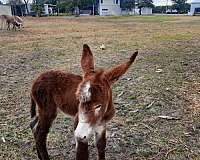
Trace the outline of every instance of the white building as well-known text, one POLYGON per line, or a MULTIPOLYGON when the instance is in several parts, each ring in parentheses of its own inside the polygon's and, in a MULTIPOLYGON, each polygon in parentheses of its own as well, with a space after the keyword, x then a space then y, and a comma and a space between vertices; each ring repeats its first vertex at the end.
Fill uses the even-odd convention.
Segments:
POLYGON ((9 5, 0 5, 0 15, 12 15, 11 8, 11 6, 9 5))
MULTIPOLYGON (((122 10, 120 7, 120 0, 99 0, 99 15, 102 16, 112 15, 116 16, 121 15, 129 15, 140 14, 138 8, 136 8, 131 11, 126 10, 122 10)), ((152 14, 152 8, 147 7, 143 7, 142 9, 141 7, 141 14, 144 15, 148 15, 152 14)))
POLYGON ((141 8, 141 14, 144 15, 151 15, 152 13, 152 8, 148 7, 145 7, 141 8))
POLYGON ((56 8, 56 5, 48 4, 44 4, 44 11, 45 15, 52 15, 54 13, 53 8, 56 8))
MULTIPOLYGON (((140 9, 136 7, 137 8, 130 10, 132 11, 126 10, 122 10, 122 13, 121 11, 122 15, 139 15, 140 13, 140 9)), ((152 13, 152 8, 147 7, 143 7, 142 9, 141 7, 141 15, 151 15, 152 13)))
POLYGON ((197 12, 200 12, 200 0, 192 0, 191 3, 190 12, 188 14, 190 15, 194 15, 196 11, 197 12))
POLYGON ((99 0, 99 14, 100 16, 113 15, 121 15, 120 0, 99 0))

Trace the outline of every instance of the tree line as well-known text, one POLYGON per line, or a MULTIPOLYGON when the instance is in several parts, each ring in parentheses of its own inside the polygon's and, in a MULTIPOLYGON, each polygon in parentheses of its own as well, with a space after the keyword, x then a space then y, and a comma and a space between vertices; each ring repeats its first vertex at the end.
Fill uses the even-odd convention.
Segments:
MULTIPOLYGON (((62 13, 73 13, 76 9, 80 10, 89 9, 87 10, 92 10, 94 6, 96 15, 97 13, 97 12, 99 0, 34 0, 32 1, 33 5, 33 10, 40 16, 41 12, 42 13, 44 3, 56 5, 57 11, 57 12, 62 13)), ((121 1, 120 5, 122 9, 131 11, 132 10, 137 7, 141 12, 141 8, 145 7, 149 7, 153 8, 153 12, 156 13, 166 13, 166 8, 169 9, 173 9, 177 10, 178 13, 187 13, 190 7, 190 5, 186 3, 188 1, 186 0, 172 0, 173 4, 172 6, 156 6, 156 8, 153 4, 153 0, 121 0, 121 1)), ((9 0, 9 3, 12 5, 21 4, 19 3, 24 3, 28 14, 29 14, 29 10, 28 9, 27 4, 31 2, 30 0, 9 0)), ((1 0, 0 3, 1 5, 1 0)))
MULTIPOLYGON (((46 3, 52 4, 56 5, 59 10, 60 13, 67 13, 72 12, 77 8, 81 10, 86 9, 92 9, 92 7, 95 7, 95 10, 97 14, 98 3, 99 5, 99 0, 33 0, 34 7, 37 12, 39 11, 40 13, 41 9, 41 6, 46 3)), ((153 2, 152 0, 121 0, 121 1, 120 5, 122 9, 131 10, 136 7, 137 7, 140 9, 143 7, 149 7, 153 8, 154 7, 153 2)))
POLYGON ((172 10, 176 10, 178 14, 187 13, 190 9, 190 4, 187 3, 187 0, 172 0, 172 3, 174 3, 170 6, 157 6, 153 8, 153 12, 156 13, 166 13, 166 11, 167 9, 172 10))
MULTIPOLYGON (((164 13, 166 12, 166 8, 170 9, 177 10, 178 13, 187 13, 190 7, 190 6, 187 2, 187 0, 172 0, 172 6, 165 7, 161 6, 154 6, 153 4, 153 0, 121 0, 120 7, 125 10, 130 10, 130 11, 136 7, 140 9, 144 7, 148 7, 153 8, 153 11, 156 12, 160 13, 164 13)), ((64 13, 73 12, 75 8, 79 8, 80 10, 87 9, 92 9, 93 5, 94 7, 95 5, 96 13, 97 11, 99 0, 34 0, 34 4, 38 4, 41 5, 45 3, 55 4, 59 10, 60 13, 64 13)), ((28 0, 23 0, 26 1, 28 0)))

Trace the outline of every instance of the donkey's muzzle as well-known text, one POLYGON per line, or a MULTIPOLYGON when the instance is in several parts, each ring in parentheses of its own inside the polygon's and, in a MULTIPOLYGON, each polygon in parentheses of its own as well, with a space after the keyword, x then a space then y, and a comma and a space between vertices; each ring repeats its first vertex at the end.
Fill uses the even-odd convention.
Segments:
POLYGON ((78 141, 87 142, 90 137, 92 136, 93 132, 93 127, 88 123, 83 122, 79 122, 75 130, 75 134, 74 132, 75 137, 78 141))

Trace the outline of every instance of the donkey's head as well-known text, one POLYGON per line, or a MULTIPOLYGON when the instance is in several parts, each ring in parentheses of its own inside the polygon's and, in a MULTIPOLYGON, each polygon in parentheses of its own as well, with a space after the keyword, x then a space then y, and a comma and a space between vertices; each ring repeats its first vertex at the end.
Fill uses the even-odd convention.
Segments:
POLYGON ((13 24, 14 25, 17 27, 18 27, 19 30, 21 27, 21 23, 20 23, 16 21, 14 21, 13 24))
POLYGON ((105 122, 105 116, 109 116, 109 111, 112 106, 112 94, 111 85, 115 82, 124 74, 134 61, 138 53, 139 52, 135 52, 128 61, 113 68, 109 70, 95 70, 94 66, 94 62, 92 53, 88 45, 83 45, 83 49, 81 63, 84 75, 82 81, 79 85, 77 90, 76 95, 79 100, 78 120, 78 124, 75 131, 75 137, 83 141, 87 141, 90 136, 95 132, 97 128, 99 129, 105 122))

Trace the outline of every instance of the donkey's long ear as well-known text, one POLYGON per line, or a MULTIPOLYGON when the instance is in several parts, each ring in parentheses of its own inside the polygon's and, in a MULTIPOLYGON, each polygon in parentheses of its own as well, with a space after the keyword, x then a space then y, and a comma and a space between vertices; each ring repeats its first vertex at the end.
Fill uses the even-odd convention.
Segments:
POLYGON ((88 45, 86 44, 84 44, 83 47, 81 62, 81 66, 83 70, 84 74, 86 74, 90 72, 94 71, 94 64, 93 55, 88 45))
POLYGON ((134 61, 137 55, 138 55, 138 51, 136 51, 130 58, 128 62, 121 64, 107 71, 105 71, 105 75, 107 78, 109 83, 112 84, 118 80, 128 69, 134 61))

